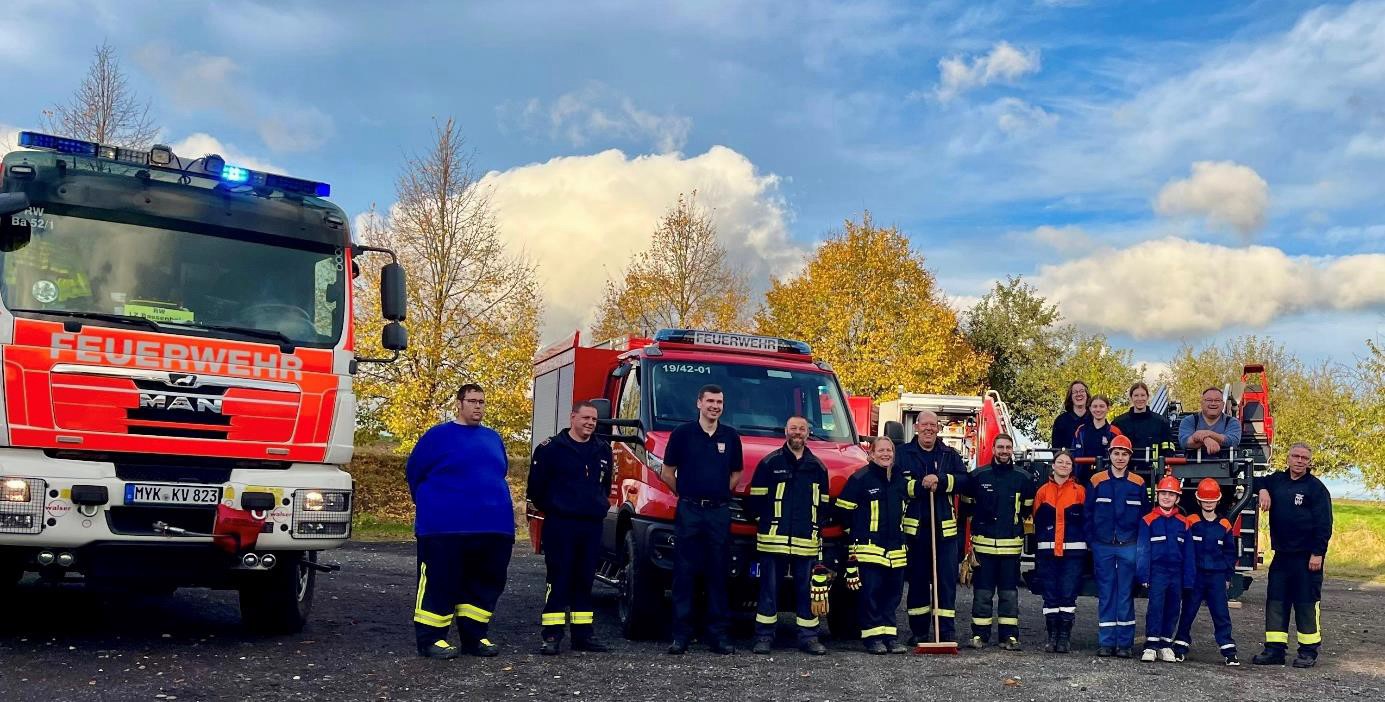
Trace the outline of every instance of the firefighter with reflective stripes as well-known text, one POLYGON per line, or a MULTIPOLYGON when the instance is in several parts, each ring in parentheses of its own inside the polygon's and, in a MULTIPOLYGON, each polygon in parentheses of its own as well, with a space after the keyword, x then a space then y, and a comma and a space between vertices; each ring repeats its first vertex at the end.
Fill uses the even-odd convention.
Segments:
POLYGON ((1117 436, 1111 442, 1108 469, 1092 475, 1090 486, 1086 489, 1087 543, 1093 557, 1093 570, 1098 592, 1098 656, 1129 658, 1132 654, 1135 632, 1134 591, 1137 540, 1142 517, 1150 510, 1144 479, 1129 471, 1132 453, 1129 437, 1117 436))
POLYGON ((604 652, 608 648, 593 636, 594 613, 592 602, 592 588, 600 556, 603 521, 608 511, 614 461, 610 444, 595 436, 598 415, 595 405, 586 400, 575 404, 570 415, 570 427, 543 442, 534 450, 528 478, 528 499, 543 513, 542 546, 547 573, 547 590, 541 617, 542 655, 558 655, 565 625, 571 625, 573 649, 591 652, 604 652))
POLYGON ((778 597, 779 587, 786 575, 792 577, 799 649, 813 655, 824 655, 828 651, 818 639, 819 614, 824 604, 828 581, 827 571, 821 564, 821 524, 830 500, 826 468, 805 445, 811 431, 805 417, 793 416, 788 419, 785 428, 786 444, 767 455, 758 463, 750 484, 750 495, 745 505, 757 520, 757 546, 760 587, 756 619, 756 641, 751 652, 758 654, 771 654, 779 613, 778 597))
POLYGON ((1236 646, 1232 633, 1232 624, 1228 604, 1227 587, 1234 574, 1240 547, 1239 537, 1234 533, 1230 521, 1218 515, 1217 510, 1222 494, 1217 479, 1209 477, 1201 480, 1195 495, 1200 508, 1199 514, 1187 518, 1196 572, 1194 587, 1185 591, 1179 623, 1173 643, 1173 649, 1178 660, 1184 660, 1190 647, 1192 623, 1204 601, 1213 622, 1215 639, 1226 666, 1240 666, 1236 646))
POLYGON ((1019 600, 1018 589, 1024 537, 1023 522, 1032 509, 1036 489, 1031 474, 1017 468, 1013 462, 1013 438, 1001 432, 993 442, 993 461, 972 475, 961 491, 963 507, 969 514, 971 522, 971 545, 977 561, 973 576, 972 636, 970 647, 979 649, 988 644, 994 623, 998 631, 1000 644, 1005 650, 1019 651, 1019 600))
POLYGON ((1148 591, 1146 626, 1146 642, 1141 658, 1142 662, 1175 662, 1177 658, 1172 646, 1184 591, 1192 589, 1195 581, 1194 556, 1188 526, 1178 506, 1183 491, 1180 478, 1169 475, 1159 479, 1156 490, 1157 505, 1141 519, 1136 548, 1137 579, 1148 591))
POLYGON ((1260 510, 1268 510, 1273 558, 1270 565, 1265 608, 1266 629, 1264 651, 1253 658, 1252 663, 1259 665, 1284 665, 1288 645, 1288 622, 1290 610, 1294 611, 1297 632, 1298 652, 1292 666, 1307 669, 1315 664, 1322 639, 1320 609, 1324 559, 1332 533, 1332 510, 1330 493, 1324 484, 1311 473, 1312 449, 1305 444, 1296 442, 1289 450, 1286 469, 1256 480, 1259 491, 1260 510))
POLYGON ((969 477, 960 453, 938 439, 940 425, 936 413, 924 409, 915 420, 915 438, 897 448, 896 465, 900 473, 910 480, 910 500, 904 521, 909 555, 907 572, 908 592, 906 604, 913 644, 930 640, 932 617, 932 578, 934 559, 939 573, 937 596, 939 630, 938 642, 955 641, 955 603, 957 583, 956 573, 959 560, 958 527, 953 508, 953 496, 969 477), (937 553, 932 552, 932 540, 928 534, 929 498, 933 500, 937 524, 936 531, 937 553))
POLYGON ((869 463, 850 477, 836 500, 836 507, 842 511, 842 521, 847 531, 848 553, 845 581, 849 589, 858 592, 858 609, 862 640, 867 651, 873 654, 903 654, 911 650, 897 640, 896 613, 900 603, 907 560, 903 522, 909 482, 894 466, 894 444, 888 437, 876 437, 872 444, 869 463))
POLYGON ((1072 455, 1063 450, 1053 458, 1051 478, 1039 488, 1035 496, 1034 510, 1036 573, 1040 583, 1047 634, 1046 652, 1068 653, 1087 550, 1085 539, 1085 489, 1073 476, 1074 463, 1072 455))
POLYGON ((496 604, 504 588, 515 537, 513 502, 506 478, 508 463, 503 442, 496 431, 482 425, 486 395, 480 386, 466 383, 457 392, 457 419, 430 428, 418 441, 406 462, 406 478, 416 509, 415 527, 418 556, 418 584, 413 618, 419 654, 431 658, 455 658, 460 650, 446 641, 452 624, 458 625, 462 650, 483 658, 498 655, 498 648, 485 636, 496 604))

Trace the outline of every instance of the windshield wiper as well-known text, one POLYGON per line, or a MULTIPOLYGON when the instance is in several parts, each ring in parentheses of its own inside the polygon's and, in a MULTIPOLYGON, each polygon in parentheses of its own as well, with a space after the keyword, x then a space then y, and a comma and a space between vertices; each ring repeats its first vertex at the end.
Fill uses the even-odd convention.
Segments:
POLYGON ((231 325, 209 324, 197 322, 175 323, 175 324, 192 328, 230 332, 252 337, 270 340, 285 346, 297 346, 300 342, 293 340, 277 330, 268 330, 231 325))
POLYGON ((159 323, 145 317, 135 315, 95 312, 59 310, 52 310, 25 308, 11 308, 10 312, 32 313, 109 322, 136 326, 158 331, 162 329, 159 323))

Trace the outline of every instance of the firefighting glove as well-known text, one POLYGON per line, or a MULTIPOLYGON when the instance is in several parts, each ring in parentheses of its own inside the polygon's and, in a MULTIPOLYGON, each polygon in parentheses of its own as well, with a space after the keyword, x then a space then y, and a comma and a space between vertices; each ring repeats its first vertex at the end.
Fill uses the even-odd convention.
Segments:
POLYGON ((974 570, 978 564, 975 553, 973 552, 967 555, 960 564, 959 577, 959 582, 964 585, 971 585, 973 581, 973 576, 974 570))
POLYGON ((854 591, 858 591, 862 585, 860 577, 859 567, 856 559, 853 555, 849 559, 846 571, 845 582, 849 590, 854 591))
POLYGON ((812 570, 810 594, 811 602, 811 611, 815 617, 822 617, 828 615, 829 609, 830 572, 824 565, 818 564, 812 570))

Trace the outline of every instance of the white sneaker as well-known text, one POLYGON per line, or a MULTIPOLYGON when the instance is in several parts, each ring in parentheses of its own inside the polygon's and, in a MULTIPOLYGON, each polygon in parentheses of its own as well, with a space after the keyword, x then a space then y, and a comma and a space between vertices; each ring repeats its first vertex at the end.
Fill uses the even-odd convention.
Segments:
POLYGON ((1147 648, 1142 652, 1140 661, 1145 662, 1155 662, 1157 657, 1157 653, 1155 649, 1147 648))
POLYGON ((1177 657, 1173 649, 1168 647, 1160 649, 1159 654, 1160 660, 1164 662, 1177 662, 1177 657))

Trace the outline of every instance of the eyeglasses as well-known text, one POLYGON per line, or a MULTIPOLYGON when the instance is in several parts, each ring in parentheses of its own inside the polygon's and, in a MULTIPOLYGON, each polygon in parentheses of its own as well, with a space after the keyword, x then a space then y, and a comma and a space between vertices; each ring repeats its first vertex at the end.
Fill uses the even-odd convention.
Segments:
POLYGON ((466 404, 470 404, 479 406, 483 406, 487 403, 484 399, 474 399, 468 398, 461 401, 466 404))

